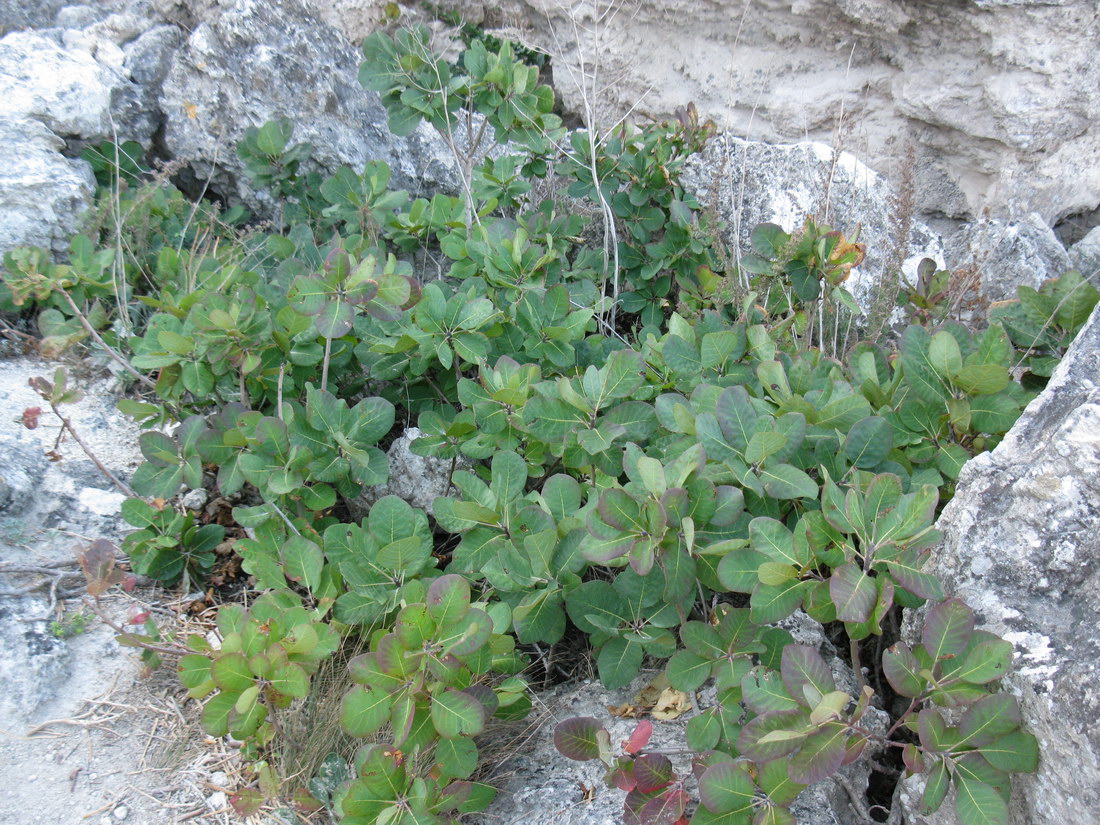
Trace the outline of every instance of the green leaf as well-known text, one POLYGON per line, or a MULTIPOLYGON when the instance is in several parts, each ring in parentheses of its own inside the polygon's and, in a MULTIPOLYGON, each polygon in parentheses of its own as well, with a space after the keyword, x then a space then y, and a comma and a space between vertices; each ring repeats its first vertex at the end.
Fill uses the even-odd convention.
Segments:
POLYGON ((516 452, 505 451, 494 454, 491 464, 491 487, 499 503, 510 502, 518 498, 523 494, 528 474, 527 464, 516 452))
POLYGON ((920 810, 922 815, 930 815, 939 810, 950 788, 950 776, 945 760, 941 759, 936 761, 927 776, 925 788, 922 796, 920 810))
POLYGON ((734 762, 722 762, 707 768, 699 779, 699 794, 701 802, 712 813, 717 814, 738 813, 751 811, 756 803, 755 786, 747 772, 734 762))
POLYGON ((384 690, 370 689, 356 685, 343 697, 341 705, 340 724, 345 733, 354 737, 365 737, 376 732, 389 720, 392 701, 390 694, 384 690))
POLYGON ((801 706, 788 692, 783 684, 781 674, 758 666, 744 677, 741 684, 744 703, 749 709, 758 714, 770 711, 798 711, 801 706))
POLYGON ((847 726, 841 723, 831 722, 824 725, 816 732, 807 737, 801 748, 788 764, 790 778, 800 784, 814 784, 823 780, 837 771, 843 764, 847 751, 847 726))
POLYGON ((961 679, 972 684, 984 684, 1002 678, 1010 669, 1013 656, 1013 645, 1005 639, 984 639, 975 645, 967 654, 960 668, 950 673, 952 677, 961 679))
POLYGON ((571 476, 564 474, 556 474, 547 479, 543 486, 542 497, 551 515, 559 522, 566 518, 574 515, 581 505, 581 489, 579 483, 571 476))
POLYGON ((809 561, 807 548, 800 548, 793 535, 782 522, 766 517, 759 517, 752 520, 749 524, 748 532, 753 550, 768 557, 773 561, 784 564, 788 564, 798 568, 809 561))
POLYGON ((961 371, 963 363, 961 351, 957 339, 949 332, 944 330, 934 334, 931 338, 928 349, 928 360, 934 370, 943 378, 952 379, 961 371))
POLYGON ((456 574, 447 574, 432 581, 429 587, 426 600, 429 614, 436 622, 438 626, 445 628, 458 622, 469 611, 471 599, 470 585, 464 577, 456 574))
POLYGON ((780 464, 762 468, 757 472, 767 494, 772 497, 783 500, 788 500, 800 498, 815 499, 819 496, 819 485, 803 471, 788 464, 780 464))
POLYGON ((282 546, 280 553, 286 576, 291 580, 302 584, 311 590, 317 589, 320 584, 324 561, 324 556, 320 547, 315 543, 301 536, 291 536, 282 546))
POLYGON ((985 395, 999 392, 1010 384, 1010 375, 1007 368, 998 364, 981 364, 965 366, 952 380, 955 386, 972 395, 985 395))
POLYGON ((809 582, 793 580, 782 585, 772 586, 760 584, 754 590, 750 599, 750 606, 753 622, 759 624, 770 624, 784 619, 796 610, 802 602, 803 590, 809 582))
POLYGON ((229 692, 220 692, 207 701, 203 709, 201 717, 203 729, 212 736, 219 737, 225 736, 229 731, 229 718, 239 697, 239 693, 229 692))
POLYGON ((855 466, 865 469, 873 468, 882 462, 893 447, 893 428, 885 418, 878 416, 869 416, 856 423, 849 432, 844 443, 844 453, 855 466))
POLYGON ((971 745, 984 745, 1007 733, 1017 730, 1021 726, 1022 718, 1017 700, 1009 694, 995 694, 981 699, 964 712, 959 723, 960 744, 971 745))
POLYGON ((637 676, 641 666, 643 655, 642 646, 619 636, 611 640, 601 648, 597 658, 597 666, 601 681, 607 689, 615 689, 626 686, 637 676))
POLYGON ((686 650, 681 650, 674 654, 668 661, 666 667, 666 674, 670 684, 676 689, 687 692, 696 690, 702 686, 711 673, 713 661, 686 650))
POLYGON ((600 580, 593 580, 584 583, 567 592, 566 599, 567 611, 574 624, 581 630, 588 634, 598 633, 601 629, 592 623, 589 616, 611 626, 616 626, 632 621, 625 600, 608 582, 600 580))
POLYGON ((553 644, 561 640, 566 629, 565 614, 562 607, 562 596, 558 589, 544 589, 526 594, 512 612, 514 626, 518 640, 525 644, 542 643, 553 644))
POLYGON ((645 364, 641 354, 632 350, 617 350, 608 357, 604 381, 603 394, 605 398, 627 398, 643 385, 645 378, 645 364))
POLYGON ((210 666, 210 676, 221 690, 239 693, 254 684, 255 678, 248 664, 247 658, 241 653, 234 652, 220 655, 210 666))
POLYGON ((197 687, 210 679, 211 661, 207 656, 196 654, 190 654, 182 657, 177 665, 177 670, 181 683, 189 689, 197 687))
POLYGON ((1039 748, 1037 738, 1029 733, 1017 730, 1000 737, 992 742, 981 747, 980 753, 996 769, 1008 772, 1034 772, 1038 769, 1039 757, 1039 748))
POLYGON ((305 698, 309 692, 309 677, 299 664, 291 662, 276 667, 271 678, 271 687, 278 692, 294 698, 305 698))
POLYGON ((959 775, 956 781, 956 811, 962 825, 1007 825, 1009 821, 1007 804, 996 789, 985 783, 959 775))
POLYGON ((925 328, 914 325, 907 328, 903 334, 899 347, 901 360, 907 385, 922 399, 929 402, 945 402, 950 394, 946 385, 934 368, 929 358, 929 350, 931 337, 925 328))
POLYGON ((970 410, 970 421, 971 429, 975 432, 998 434, 1007 432, 1015 422, 1020 413, 1020 407, 1012 398, 1004 394, 993 394, 971 399, 970 410))
POLYGON ((431 698, 431 719, 439 735, 445 738, 477 735, 483 731, 486 721, 485 707, 471 695, 448 687, 444 692, 431 698))
POLYGON ((448 776, 463 779, 468 778, 476 769, 478 761, 478 750, 476 744, 470 738, 442 738, 435 745, 435 758, 448 776))

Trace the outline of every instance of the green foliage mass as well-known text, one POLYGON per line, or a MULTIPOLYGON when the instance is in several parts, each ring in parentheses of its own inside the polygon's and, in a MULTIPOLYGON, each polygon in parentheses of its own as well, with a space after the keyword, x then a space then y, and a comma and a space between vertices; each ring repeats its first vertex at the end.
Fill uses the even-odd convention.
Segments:
MULTIPOLYGON (((134 570, 169 582, 208 574, 224 528, 199 522, 173 502, 182 487, 208 487, 235 503, 233 547, 264 596, 219 610, 220 647, 196 636, 177 667, 212 736, 234 735, 256 761, 278 748, 278 710, 308 695, 317 667, 347 640, 362 644, 340 712, 343 731, 366 741, 349 767, 330 764, 297 802, 327 807, 346 825, 443 823, 489 803, 493 790, 477 781, 478 737, 491 719, 520 719, 531 705, 524 672, 531 649, 584 633, 606 687, 630 684, 645 663, 664 662, 669 682, 685 692, 714 681, 718 704, 690 720, 687 745, 700 753, 698 808, 664 755, 645 751, 645 731, 618 757, 598 720, 572 720, 557 729, 560 749, 573 759, 603 758, 634 822, 787 823, 795 795, 886 738, 903 752, 906 770, 928 775, 925 808, 935 810, 953 783, 964 823, 1005 822, 1010 773, 1034 769, 1037 752, 1013 698, 995 691, 1011 664, 1011 645, 974 628, 974 615, 922 569, 939 537, 932 524, 968 457, 996 444, 1040 386, 1098 298, 1075 272, 996 310, 977 333, 956 322, 908 326, 895 347, 867 340, 830 355, 814 344, 830 311, 859 312, 842 285, 864 250, 840 232, 810 222, 796 235, 760 226, 740 270, 724 271, 711 227, 676 175, 711 130, 695 120, 566 135, 536 68, 517 60, 510 45, 473 41, 456 66, 431 54, 425 29, 367 38, 361 81, 381 94, 398 135, 427 122, 445 137, 463 174, 461 194, 416 198, 388 189, 389 168, 377 161, 321 179, 285 121, 250 130, 238 149, 248 175, 279 204, 273 227, 249 228, 242 210, 193 203, 100 146, 103 198, 120 222, 102 222, 73 240, 67 262, 55 264, 42 249, 9 252, 1 300, 9 308, 34 306, 49 349, 92 342, 125 361, 143 385, 119 407, 149 427, 123 516, 138 529, 125 543, 134 570), (775 625, 798 610, 844 631, 857 658, 862 640, 882 635, 892 614, 932 602, 920 645, 894 644, 873 666, 910 705, 884 737, 861 725, 874 694, 839 691, 821 656, 775 625), (383 447, 394 429, 415 421, 424 434, 411 449, 452 463, 451 487, 425 512, 388 495, 359 522, 348 521, 346 503, 389 478, 383 447), (423 272, 425 255, 441 260, 445 278, 423 272), (964 709, 949 726, 940 709, 964 709)), ((260 788, 240 795, 245 811, 281 792, 269 762, 260 763, 260 788)), ((937 298, 925 288, 913 306, 926 321, 937 298)))

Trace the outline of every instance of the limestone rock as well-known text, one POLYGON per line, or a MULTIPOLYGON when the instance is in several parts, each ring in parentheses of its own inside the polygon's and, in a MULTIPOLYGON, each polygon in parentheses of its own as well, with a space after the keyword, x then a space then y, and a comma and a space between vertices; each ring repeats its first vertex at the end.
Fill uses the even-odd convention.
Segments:
POLYGON ((81 215, 91 203, 96 183, 86 162, 66 158, 60 153, 65 143, 40 122, 24 118, 0 118, 0 216, 0 255, 13 248, 24 245, 42 246, 57 253, 68 248, 69 238, 79 229, 81 215))
POLYGON ((836 153, 823 143, 775 145, 723 135, 711 140, 703 152, 689 159, 682 179, 687 190, 706 206, 712 206, 725 226, 724 239, 732 250, 749 251, 752 228, 763 222, 774 222, 789 232, 797 231, 808 216, 852 236, 858 226, 860 241, 867 244, 867 257, 846 285, 866 307, 878 281, 888 269, 900 267, 907 282, 915 282, 917 264, 927 256, 942 264, 945 254, 939 236, 918 220, 906 223, 900 218, 895 191, 891 184, 849 153, 836 153))
POLYGON ((36 489, 47 469, 47 462, 43 453, 38 449, 5 435, 0 441, 0 514, 9 515, 18 515, 33 499, 36 489))
POLYGON ((0 118, 26 117, 39 120, 58 135, 82 138, 101 138, 112 134, 111 113, 112 97, 129 82, 119 70, 121 62, 121 51, 113 61, 101 62, 89 51, 79 47, 65 49, 57 40, 36 32, 15 32, 0 40, 0 118))
POLYGON ((1037 288, 1043 281, 1057 277, 1070 268, 1069 256, 1062 244, 1038 214, 1033 213, 1018 221, 984 220, 965 225, 955 237, 944 242, 948 251, 948 263, 952 268, 975 266, 979 273, 983 297, 991 302, 1016 298, 1016 286, 1025 285, 1037 288))
MULTIPOLYGON (((387 452, 389 468, 389 480, 386 484, 366 488, 360 498, 350 503, 354 518, 359 519, 368 515, 371 504, 387 495, 395 495, 403 499, 411 505, 430 513, 434 498, 446 495, 450 486, 451 460, 417 455, 409 449, 413 441, 423 436, 419 428, 411 427, 393 441, 387 452)), ((461 459, 453 466, 461 468, 468 463, 461 459)))
POLYGON ((50 25, 61 8, 67 5, 67 0, 0 0, 0 36, 9 32, 25 29, 41 28, 50 25))
POLYGON ((1100 133, 1092 126, 1100 117, 1100 62, 1095 61, 1095 44, 1100 34, 1100 8, 1091 0, 1024 0, 916 3, 891 0, 799 0, 795 2, 723 0, 640 0, 618 14, 606 14, 607 4, 551 0, 463 0, 458 4, 466 17, 550 52, 557 86, 569 111, 586 113, 577 65, 614 80, 586 100, 598 122, 610 125, 629 110, 665 117, 693 101, 701 116, 742 137, 778 142, 815 140, 845 147, 880 172, 891 173, 905 164, 909 146, 915 147, 917 211, 959 217, 976 217, 988 209, 992 218, 1015 219, 1036 210, 1047 224, 1100 203, 1100 166, 1079 161, 1100 151, 1100 133))
MULTIPOLYGON (((1096 310, 1041 394, 1034 400, 998 447, 971 460, 963 469, 954 499, 945 507, 937 526, 945 535, 927 570, 944 582, 946 592, 960 597, 976 610, 977 626, 1009 639, 1016 647, 1015 670, 1003 680, 1006 688, 1019 697, 1025 727, 1039 739, 1041 754, 1039 773, 1014 778, 1013 822, 1043 825, 1088 821, 1100 806, 1100 632, 1100 422, 1100 312, 1096 310)), ((900 790, 908 825, 946 825, 955 821, 949 803, 933 818, 918 815, 919 781, 907 781, 900 790)), ((915 622, 907 630, 916 639, 915 622)))
POLYGON ((343 164, 360 170, 368 159, 384 160, 393 168, 392 186, 420 191, 457 186, 456 167, 442 140, 427 123, 405 139, 394 138, 388 131, 386 113, 377 94, 364 90, 358 82, 359 54, 340 32, 319 21, 313 8, 300 0, 238 0, 221 10, 208 10, 209 17, 194 29, 183 48, 175 55, 159 101, 166 118, 165 145, 172 156, 189 161, 198 181, 210 181, 211 189, 262 211, 262 203, 250 192, 234 148, 247 129, 277 117, 287 117, 296 125, 291 142, 311 142, 315 167, 328 174, 343 164))
POLYGON ((1087 277, 1093 277, 1100 268, 1100 227, 1094 228, 1069 250, 1069 262, 1072 267, 1077 269, 1087 277))

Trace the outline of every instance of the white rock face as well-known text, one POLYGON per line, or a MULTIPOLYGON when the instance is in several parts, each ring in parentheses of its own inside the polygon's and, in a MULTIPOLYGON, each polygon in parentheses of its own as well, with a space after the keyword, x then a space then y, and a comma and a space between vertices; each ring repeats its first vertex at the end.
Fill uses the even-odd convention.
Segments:
POLYGON ((102 50, 108 62, 99 62, 87 47, 95 48, 95 42, 72 37, 75 48, 64 49, 54 40, 35 32, 14 32, 0 41, 0 119, 22 117, 37 119, 59 135, 89 138, 111 134, 111 99, 113 91, 128 81, 120 71, 123 54, 115 45, 112 52, 105 43, 102 50))
POLYGON ((24 245, 41 246, 57 252, 67 249, 69 239, 78 229, 81 215, 91 202, 96 183, 87 162, 65 158, 60 152, 65 143, 40 122, 24 118, 0 118, 0 216, 0 254, 12 248, 24 245))
MULTIPOLYGON (((1004 679, 1006 687, 1020 698, 1025 727, 1039 739, 1041 751, 1039 773, 1014 779, 1014 822, 1043 825, 1091 821, 1100 804, 1100 569, 1100 357, 1100 309, 1092 317, 1041 394, 993 452, 980 455, 964 467, 954 496, 936 526, 945 533, 943 543, 933 556, 927 571, 940 577, 948 593, 961 597, 975 609, 979 627, 1008 638, 1016 647, 1015 671, 1004 679)), ((932 817, 918 816, 920 781, 908 781, 900 788, 908 825, 955 825, 951 804, 932 817)))
POLYGON ((1080 162, 1100 154, 1100 62, 1095 57, 1100 31, 1100 7, 1092 0, 965 0, 917 3, 893 0, 647 0, 614 4, 601 0, 564 3, 559 0, 465 0, 458 4, 469 20, 507 29, 552 54, 556 84, 571 111, 586 111, 575 67, 583 64, 601 92, 590 100, 600 123, 612 123, 629 109, 662 117, 693 101, 702 115, 739 136, 775 142, 819 140, 844 147, 895 179, 908 145, 915 146, 918 209, 955 217, 980 215, 987 208, 993 217, 1011 219, 1035 211, 1047 222, 1100 204, 1100 164, 1080 162), (617 13, 596 14, 613 6, 621 7, 617 13))
POLYGON ((253 209, 264 212, 264 201, 257 198, 242 175, 243 165, 233 150, 248 128, 282 116, 291 119, 296 126, 290 143, 309 142, 314 146, 313 164, 327 175, 343 164, 359 170, 369 158, 387 161, 393 172, 391 186, 421 191, 457 187, 456 164, 441 138, 425 123, 406 139, 393 138, 388 129, 386 112, 377 94, 363 90, 357 79, 361 54, 336 30, 321 22, 309 0, 283 0, 277 3, 237 0, 220 9, 193 9, 206 15, 174 57, 159 101, 165 117, 165 143, 171 155, 190 162, 195 175, 221 194, 242 199, 253 209))
POLYGON ((852 236, 858 226, 860 242, 867 244, 867 257, 846 285, 864 307, 868 305, 876 283, 889 268, 899 268, 907 282, 915 282, 917 266, 922 258, 929 257, 942 266, 945 262, 945 251, 938 235, 920 222, 901 218, 896 190, 890 183, 849 153, 835 152, 823 143, 775 145, 723 135, 710 141, 703 152, 689 159, 682 178, 685 188, 707 207, 712 207, 725 225, 724 239, 731 249, 749 251, 752 228, 769 221, 792 233, 799 230, 808 216, 852 236))

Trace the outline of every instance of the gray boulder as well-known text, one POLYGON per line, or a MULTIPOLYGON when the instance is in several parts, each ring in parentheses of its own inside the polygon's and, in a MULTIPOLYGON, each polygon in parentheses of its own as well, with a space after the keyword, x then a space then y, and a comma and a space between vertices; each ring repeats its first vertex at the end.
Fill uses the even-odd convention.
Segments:
MULTIPOLYGON (((1014 779, 1013 823, 1043 825, 1092 822, 1100 804, 1100 582, 1100 310, 1095 311, 1040 396, 1032 402, 999 446, 965 464, 954 496, 937 523, 945 538, 927 568, 944 582, 946 591, 962 598, 975 609, 979 626, 1010 640, 1016 647, 1015 670, 1003 680, 1006 688, 1020 699, 1025 728, 1038 738, 1041 751, 1039 773, 1014 779)), ((934 817, 919 816, 920 777, 903 782, 900 793, 908 825, 947 825, 956 821, 949 803, 934 817)), ((915 640, 918 621, 906 631, 915 640)))
POLYGON ((981 287, 984 298, 993 302, 1015 298, 1017 285, 1025 285, 1037 288, 1043 281, 1057 277, 1070 268, 1070 260, 1066 250, 1053 231, 1038 214, 1033 213, 1018 221, 980 220, 963 226, 953 238, 944 240, 948 252, 948 265, 953 268, 974 266, 980 274, 981 287))
POLYGON ((850 238, 859 227, 859 240, 867 245, 867 257, 846 285, 864 307, 870 305, 877 285, 887 273, 899 271, 906 282, 915 283, 917 264, 927 256, 942 264, 945 254, 939 237, 921 222, 901 217, 897 194, 891 184, 848 152, 835 152, 823 143, 776 145, 723 135, 711 140, 702 152, 689 159, 682 177, 685 188, 706 206, 711 206, 725 226, 722 238, 733 252, 749 251, 752 228, 763 222, 776 223, 789 233, 800 229, 808 216, 843 232, 850 238))
POLYGON ((83 43, 67 49, 56 39, 38 32, 15 32, 0 40, 0 119, 24 117, 37 119, 61 137, 98 138, 112 135, 112 98, 129 83, 122 69, 124 54, 113 44, 101 43, 95 54, 82 46, 94 48, 96 44, 83 43))
POLYGON ((450 488, 450 480, 453 469, 467 466, 469 461, 462 459, 453 464, 451 460, 417 455, 410 450, 411 444, 423 435, 417 427, 411 427, 393 441, 387 452, 389 479, 386 484, 366 488, 359 498, 349 503, 354 518, 358 520, 366 516, 372 504, 386 495, 395 495, 403 499, 411 505, 430 513, 434 498, 447 495, 450 488))
POLYGON ((317 169, 330 173, 343 164, 359 170, 370 158, 386 161, 393 170, 392 185, 417 191, 442 187, 454 189, 457 183, 455 164, 441 139, 426 123, 407 138, 397 139, 388 132, 387 116, 377 94, 365 91, 357 81, 360 55, 339 31, 319 21, 313 8, 300 0, 238 0, 198 25, 173 60, 159 103, 165 115, 165 145, 171 156, 189 161, 197 181, 208 181, 212 190, 230 198, 237 198, 262 211, 262 202, 249 190, 234 148, 247 129, 278 117, 288 117, 296 127, 291 142, 311 142, 317 169))
POLYGON ((41 28, 51 24, 59 10, 67 4, 67 0, 0 0, 0 36, 9 32, 25 29, 41 28))
POLYGON ((1069 265, 1078 270, 1086 277, 1094 277, 1100 269, 1100 227, 1095 227, 1079 241, 1069 249, 1069 265))
POLYGON ((87 162, 68 159, 60 153, 65 143, 40 122, 24 118, 0 119, 0 216, 0 253, 22 245, 40 246, 58 253, 67 249, 69 238, 78 230, 82 214, 91 203, 96 183, 87 162))

